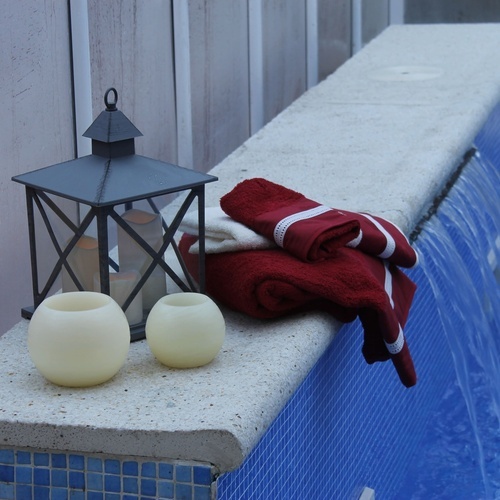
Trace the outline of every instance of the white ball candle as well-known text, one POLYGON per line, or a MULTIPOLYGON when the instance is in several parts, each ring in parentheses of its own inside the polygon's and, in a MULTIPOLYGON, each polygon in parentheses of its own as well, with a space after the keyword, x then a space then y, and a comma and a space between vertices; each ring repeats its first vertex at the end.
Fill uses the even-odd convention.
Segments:
POLYGON ((154 356, 162 363, 173 368, 192 368, 205 365, 213 360, 221 349, 225 336, 225 323, 222 313, 214 301, 204 294, 187 292, 167 295, 159 300, 152 309, 148 317, 145 329, 147 342, 154 356))
POLYGON ((125 315, 119 305, 110 296, 97 292, 80 291, 58 294, 45 299, 36 309, 31 319, 28 329, 28 347, 31 358, 36 367, 43 376, 57 385, 73 387, 82 387, 100 384, 112 378, 120 369, 125 362, 130 346, 130 329, 125 315))

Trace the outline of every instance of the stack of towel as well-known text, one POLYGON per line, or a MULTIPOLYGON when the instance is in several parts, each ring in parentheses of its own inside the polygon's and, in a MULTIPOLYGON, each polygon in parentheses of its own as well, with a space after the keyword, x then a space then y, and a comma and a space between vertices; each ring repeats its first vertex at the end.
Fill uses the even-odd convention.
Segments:
MULTIPOLYGON (((325 310, 343 322, 350 322, 359 316, 364 330, 363 355, 368 363, 391 359, 403 384, 408 388, 416 384, 416 376, 411 356, 403 332, 416 288, 414 284, 398 267, 413 267, 418 261, 417 254, 397 227, 385 219, 371 215, 329 208, 285 187, 260 178, 245 180, 221 198, 220 206, 206 211, 206 292, 225 305, 257 318, 273 318, 295 312, 314 309, 325 310)), ((198 261, 196 251, 197 218, 186 217, 181 227, 186 233, 180 241, 179 248, 191 273, 196 277, 198 261)))

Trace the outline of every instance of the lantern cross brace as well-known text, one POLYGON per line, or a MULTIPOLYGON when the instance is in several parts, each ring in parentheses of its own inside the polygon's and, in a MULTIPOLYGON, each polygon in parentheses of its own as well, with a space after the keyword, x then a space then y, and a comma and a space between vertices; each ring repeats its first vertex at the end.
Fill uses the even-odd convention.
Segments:
MULTIPOLYGON (((82 290, 84 289, 71 267, 67 261, 68 256, 92 221, 93 217, 89 212, 80 225, 76 226, 44 192, 29 188, 27 191, 28 205, 31 215, 30 220, 33 220, 33 200, 36 205, 41 216, 53 245, 58 255, 58 259, 41 292, 39 289, 38 274, 36 257, 32 256, 33 275, 35 295, 35 307, 37 307, 44 299, 55 282, 63 266, 65 267, 78 289, 82 290), (45 208, 40 200, 43 200, 46 204, 59 218, 64 223, 75 233, 63 251, 60 245, 55 234, 45 208)), ((34 227, 30 226, 30 231, 29 235, 32 249, 36 251, 36 238, 34 227)))

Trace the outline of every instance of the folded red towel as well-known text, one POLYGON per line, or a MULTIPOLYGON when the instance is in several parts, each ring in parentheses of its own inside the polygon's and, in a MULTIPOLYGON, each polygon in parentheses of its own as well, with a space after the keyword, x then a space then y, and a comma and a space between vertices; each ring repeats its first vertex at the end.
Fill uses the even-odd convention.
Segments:
POLYGON ((232 218, 275 242, 290 253, 304 261, 310 262, 330 257, 338 248, 346 245, 387 260, 401 267, 413 267, 417 262, 417 255, 402 232, 393 224, 380 217, 327 207, 309 199, 301 194, 262 178, 254 178, 243 181, 221 198, 220 205, 224 212, 232 218))
MULTIPOLYGON (((416 287, 414 283, 395 266, 356 250, 340 247, 333 258, 311 263, 302 262, 280 248, 265 250, 253 250, 206 255, 206 290, 209 295, 229 307, 257 318, 275 318, 290 313, 314 309, 325 310, 341 321, 348 322, 359 316, 364 328, 363 355, 368 363, 391 359, 403 384, 408 387, 416 384, 416 376, 410 353, 402 331, 406 321, 416 287)), ((189 253, 189 247, 196 241, 194 236, 183 235, 179 248, 189 270, 196 280, 198 260, 197 256, 189 253)))

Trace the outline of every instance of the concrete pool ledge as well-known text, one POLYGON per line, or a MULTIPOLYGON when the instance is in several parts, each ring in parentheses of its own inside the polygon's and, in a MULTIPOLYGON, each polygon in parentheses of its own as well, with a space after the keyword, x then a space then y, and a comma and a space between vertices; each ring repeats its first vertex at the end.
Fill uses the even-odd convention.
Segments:
MULTIPOLYGON (((323 204, 355 211, 366 211, 386 217, 410 233, 456 169, 488 115, 500 99, 500 67, 495 63, 500 45, 500 24, 464 25, 416 25, 391 27, 323 82, 307 92, 210 172, 220 179, 207 187, 207 206, 217 205, 220 197, 245 178, 263 177, 298 191, 323 204)), ((47 383, 30 362, 26 342, 28 321, 23 320, 0 339, 0 446, 186 460, 215 464, 221 473, 239 467, 335 336, 341 325, 323 313, 311 313, 270 321, 258 321, 222 308, 227 324, 227 337, 220 355, 208 366, 191 370, 171 370, 156 362, 144 341, 132 344, 126 365, 113 380, 95 388, 70 390, 47 383)), ((352 342, 362 344, 362 338, 353 338, 352 342)))

